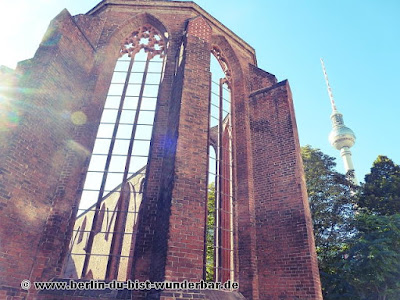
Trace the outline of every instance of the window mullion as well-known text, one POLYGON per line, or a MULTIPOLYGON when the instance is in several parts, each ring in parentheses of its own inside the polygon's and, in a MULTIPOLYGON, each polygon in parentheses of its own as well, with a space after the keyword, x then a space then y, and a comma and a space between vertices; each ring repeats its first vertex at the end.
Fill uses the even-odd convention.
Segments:
MULTIPOLYGON (((143 74, 141 88, 139 94, 135 116, 132 130, 130 140, 125 166, 121 188, 121 193, 120 198, 117 204, 119 210, 123 211, 124 210, 123 206, 126 206, 128 202, 127 199, 124 199, 126 194, 125 192, 127 179, 129 170, 130 162, 134 144, 136 131, 144 90, 150 58, 148 56, 143 74)), ((106 271, 106 278, 109 279, 116 278, 117 273, 119 265, 119 261, 118 256, 122 248, 122 243, 123 241, 122 236, 123 232, 122 228, 115 228, 110 248, 110 252, 109 259, 106 271), (122 232, 116 235, 115 232, 122 232)), ((126 213, 122 214, 124 215, 118 214, 115 223, 115 227, 124 226, 120 224, 126 224, 119 219, 126 217, 126 213)), ((129 81, 128 78, 126 83, 129 81)))
POLYGON ((222 108, 223 102, 223 80, 221 77, 219 84, 219 113, 218 136, 218 154, 219 158, 218 167, 218 174, 221 176, 218 176, 218 183, 219 187, 217 191, 218 195, 217 207, 217 211, 218 219, 217 225, 218 235, 217 246, 218 258, 216 268, 217 271, 216 278, 217 281, 221 281, 222 277, 221 278, 222 255, 222 215, 221 211, 222 205, 222 188, 223 184, 222 180, 223 180, 222 176, 223 158, 223 147, 222 143, 223 135, 223 112, 222 108))
POLYGON ((133 148, 136 132, 140 110, 142 102, 145 85, 146 80, 147 76, 150 58, 148 55, 145 66, 143 74, 141 87, 138 98, 137 109, 136 109, 134 121, 132 130, 126 163, 123 178, 123 183, 125 183, 127 179, 127 174, 128 176, 130 162, 132 154, 133 148))
MULTIPOLYGON (((104 172, 99 192, 98 198, 90 232, 87 244, 85 251, 86 251, 85 259, 82 271, 81 277, 84 278, 86 274, 89 263, 91 253, 93 245, 94 236, 95 234, 94 230, 97 222, 100 207, 103 196, 105 185, 107 180, 108 170, 110 166, 112 154, 114 147, 116 137, 124 103, 125 98, 131 73, 134 61, 134 55, 132 55, 129 65, 127 73, 125 82, 122 93, 119 107, 115 124, 110 145, 106 162, 104 169, 104 172)), ((121 185, 121 190, 123 187, 121 185)))

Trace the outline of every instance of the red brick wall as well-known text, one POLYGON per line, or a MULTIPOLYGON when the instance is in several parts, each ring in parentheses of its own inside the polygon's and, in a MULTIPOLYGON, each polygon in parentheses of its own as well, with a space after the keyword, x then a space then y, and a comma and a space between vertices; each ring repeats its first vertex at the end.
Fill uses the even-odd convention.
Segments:
POLYGON ((299 154, 299 146, 290 89, 286 80, 271 87, 254 92, 250 97, 252 142, 253 149, 254 185, 256 209, 257 253, 260 298, 293 299, 294 295, 303 299, 322 299, 312 229, 311 218, 307 200, 302 166, 299 154))
POLYGON ((208 160, 207 151, 208 146, 209 104, 210 75, 209 71, 210 61, 210 46, 207 41, 210 37, 211 29, 204 20, 197 18, 189 21, 187 29, 187 36, 185 44, 185 54, 183 87, 181 99, 175 167, 174 174, 175 176, 171 204, 171 212, 169 228, 168 250, 165 273, 165 278, 172 281, 193 280, 199 280, 203 278, 205 217, 207 186, 207 165, 208 160))
POLYGON ((89 152, 84 145, 80 144, 78 138, 81 127, 71 121, 72 113, 82 110, 83 99, 87 88, 85 81, 93 63, 93 49, 76 27, 67 11, 62 11, 52 22, 46 35, 33 59, 20 65, 21 72, 20 79, 20 93, 12 96, 13 105, 12 109, 18 112, 18 123, 11 130, 7 139, 0 159, 2 189, 0 200, 2 204, 0 223, 0 299, 4 297, 4 291, 19 293, 21 279, 35 279, 52 277, 59 269, 62 258, 66 250, 63 237, 70 225, 70 220, 74 210, 73 201, 76 195, 82 167, 89 152))

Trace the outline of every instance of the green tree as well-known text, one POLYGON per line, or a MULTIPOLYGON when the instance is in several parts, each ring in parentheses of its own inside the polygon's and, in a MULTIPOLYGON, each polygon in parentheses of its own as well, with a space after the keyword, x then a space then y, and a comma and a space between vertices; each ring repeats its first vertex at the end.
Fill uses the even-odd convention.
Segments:
POLYGON ((215 249, 214 245, 215 233, 215 183, 211 183, 208 187, 208 192, 207 213, 207 217, 206 240, 206 281, 214 281, 215 265, 215 249))
POLYGON ((353 202, 351 183, 346 176, 335 171, 335 158, 329 156, 320 151, 309 146, 304 146, 301 150, 309 200, 313 221, 315 240, 319 264, 324 299, 356 299, 354 295, 354 291, 347 281, 346 275, 341 268, 341 263, 343 259, 342 254, 345 250, 347 246, 346 242, 353 232, 349 226, 353 217, 353 202))
POLYGON ((334 170, 335 165, 334 158, 327 156, 317 149, 307 146, 302 148, 302 153, 311 210, 313 218, 314 230, 324 299, 378 300, 400 300, 400 167, 384 156, 379 156, 371 168, 371 173, 366 176, 365 181, 357 190, 347 178, 334 170), (353 203, 357 203, 357 211, 353 212, 353 203))
POLYGON ((346 176, 335 171, 335 158, 329 156, 323 153, 318 149, 314 149, 309 146, 304 146, 301 150, 311 211, 313 219, 315 239, 317 247, 324 249, 328 247, 340 245, 349 236, 348 227, 349 221, 353 216, 353 199, 352 195, 351 184, 346 176))
POLYGON ((394 163, 392 160, 385 156, 379 156, 374 162, 370 173, 365 176, 365 182, 362 186, 358 201, 358 205, 374 214, 383 215, 391 215, 396 213, 400 213, 400 166, 394 163))
POLYGON ((356 289, 360 299, 367 300, 400 300, 400 214, 396 214, 391 216, 384 216, 362 213, 357 215, 354 221, 354 225, 357 230, 356 235, 349 240, 349 247, 345 255, 346 259, 342 260, 342 268, 348 275, 347 277, 350 284, 356 289))

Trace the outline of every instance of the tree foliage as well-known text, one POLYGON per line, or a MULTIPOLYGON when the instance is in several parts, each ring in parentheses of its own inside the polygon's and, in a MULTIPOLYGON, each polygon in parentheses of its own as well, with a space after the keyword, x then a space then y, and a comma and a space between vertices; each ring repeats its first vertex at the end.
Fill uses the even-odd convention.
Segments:
POLYGON ((394 163, 392 160, 385 156, 379 156, 374 162, 370 173, 365 176, 365 182, 362 187, 358 203, 359 206, 366 209, 372 213, 380 215, 391 215, 396 213, 400 213, 400 166, 394 163))
POLYGON ((342 174, 335 171, 336 164, 333 158, 323 153, 318 149, 313 149, 309 145, 301 148, 310 206, 313 218, 315 238, 317 247, 324 249, 333 246, 338 248, 348 235, 348 221, 353 215, 351 191, 349 180, 342 174))
POLYGON ((317 149, 307 146, 302 148, 302 153, 311 210, 313 218, 316 244, 324 299, 379 300, 400 300, 400 171, 400 167, 384 156, 379 156, 371 168, 371 173, 366 176, 364 184, 358 189, 351 188, 351 182, 334 170, 335 165, 334 158, 327 156, 317 149))
POLYGON ((215 233, 215 183, 211 183, 208 188, 207 214, 206 240, 206 281, 213 281, 215 272, 215 249, 214 245, 215 233))
POLYGON ((335 159, 325 154, 318 149, 314 149, 309 146, 304 146, 301 151, 307 186, 310 207, 313 219, 314 232, 322 285, 323 289, 324 299, 353 299, 353 293, 340 267, 340 263, 342 260, 342 253, 346 248, 346 241, 351 236, 352 231, 349 225, 353 217, 353 199, 350 181, 346 177, 346 176, 335 171, 335 159))
POLYGON ((400 214, 388 216, 382 216, 364 213, 357 215, 354 221, 354 225, 357 230, 356 235, 350 240, 346 258, 343 262, 343 268, 348 274, 349 281, 352 285, 356 289, 360 299, 377 300, 391 299, 396 300, 400 299, 400 214))

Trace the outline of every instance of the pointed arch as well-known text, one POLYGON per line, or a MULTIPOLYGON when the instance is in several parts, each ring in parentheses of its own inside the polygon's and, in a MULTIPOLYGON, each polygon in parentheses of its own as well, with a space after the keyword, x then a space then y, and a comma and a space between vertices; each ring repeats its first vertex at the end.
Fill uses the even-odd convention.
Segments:
POLYGON ((148 13, 140 13, 127 20, 118 26, 102 43, 102 45, 105 45, 105 51, 109 53, 116 53, 116 58, 118 57, 119 51, 122 43, 132 32, 134 30, 144 25, 149 25, 154 27, 163 38, 166 48, 168 47, 169 33, 170 32, 167 28, 159 19, 152 15, 148 13))
POLYGON ((211 51, 217 58, 220 63, 221 67, 224 70, 226 67, 228 71, 229 69, 229 74, 225 74, 231 78, 231 88, 233 89, 244 88, 243 81, 241 80, 243 77, 243 67, 240 62, 237 55, 230 44, 224 36, 220 35, 213 35, 211 38, 211 51))

